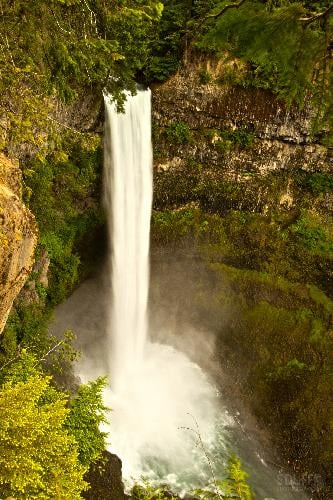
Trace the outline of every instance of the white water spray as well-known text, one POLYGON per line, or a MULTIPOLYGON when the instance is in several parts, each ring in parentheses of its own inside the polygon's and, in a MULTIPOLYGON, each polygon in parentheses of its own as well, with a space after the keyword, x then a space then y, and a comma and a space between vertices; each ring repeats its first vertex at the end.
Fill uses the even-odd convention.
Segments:
MULTIPOLYGON (((196 449, 197 429, 209 449, 215 440, 217 401, 216 392, 201 369, 185 356, 169 346, 149 343, 147 339, 147 307, 149 272, 149 236, 152 194, 152 167, 150 90, 139 92, 134 96, 126 96, 125 113, 119 114, 106 95, 105 178, 106 207, 110 217, 109 230, 112 249, 112 304, 109 332, 111 357, 110 366, 111 391, 107 394, 107 402, 112 408, 110 431, 110 449, 118 454, 123 462, 123 472, 125 479, 138 479, 143 474, 153 478, 165 480, 177 487, 199 484, 207 466, 204 451, 196 449)), ((230 419, 224 418, 224 424, 230 423, 230 419)), ((210 481, 211 477, 207 477, 201 481, 210 481)))

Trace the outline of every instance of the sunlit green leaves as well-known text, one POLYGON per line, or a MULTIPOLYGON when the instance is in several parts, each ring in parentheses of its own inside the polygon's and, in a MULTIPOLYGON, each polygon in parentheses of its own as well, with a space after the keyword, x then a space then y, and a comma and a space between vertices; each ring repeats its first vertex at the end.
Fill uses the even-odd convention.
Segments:
POLYGON ((0 390, 0 494, 4 497, 15 495, 16 499, 53 498, 61 498, 70 500, 81 499, 80 493, 87 485, 82 478, 86 469, 78 462, 78 452, 75 440, 64 427, 64 423, 69 411, 66 407, 66 399, 63 394, 53 392, 53 398, 46 397, 50 387, 50 378, 36 374, 21 382, 7 382, 0 390))
POLYGON ((105 441, 107 434, 100 431, 100 425, 106 422, 105 416, 107 409, 103 403, 102 392, 106 384, 106 378, 98 378, 98 379, 85 385, 80 386, 77 394, 70 404, 71 410, 66 422, 66 426, 74 437, 79 445, 79 460, 84 465, 88 465, 96 461, 101 455, 104 450, 106 445, 105 441))
POLYGON ((233 455, 229 458, 226 470, 226 478, 222 480, 221 479, 217 479, 206 488, 195 490, 195 494, 199 496, 202 499, 225 500, 233 499, 244 500, 252 500, 253 495, 249 485, 247 482, 248 474, 243 469, 240 460, 237 456, 233 455))
POLYGON ((92 462, 98 460, 105 447, 105 434, 99 430, 99 425, 105 421, 105 409, 102 398, 102 391, 106 380, 100 379, 80 387, 77 395, 70 400, 67 394, 56 389, 52 384, 52 378, 41 372, 40 361, 26 349, 21 349, 7 364, 1 366, 0 403, 0 497, 14 496, 19 500, 60 498, 66 500, 81 499, 80 492, 88 487, 82 477, 92 462))

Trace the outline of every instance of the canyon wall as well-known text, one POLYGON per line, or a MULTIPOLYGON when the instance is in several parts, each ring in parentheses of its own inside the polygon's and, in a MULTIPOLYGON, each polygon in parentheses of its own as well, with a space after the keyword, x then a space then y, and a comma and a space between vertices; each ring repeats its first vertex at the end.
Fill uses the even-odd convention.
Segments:
MULTIPOLYGON (((151 299, 153 329, 163 322, 176 332, 175 343, 180 344, 187 331, 201 331, 208 346, 211 332, 215 336, 214 359, 233 376, 233 390, 240 391, 259 419, 271 433, 282 457, 318 498, 327 498, 333 494, 332 473, 333 445, 331 427, 333 407, 330 403, 332 368, 330 359, 333 346, 333 153, 321 136, 312 133, 311 111, 306 104, 302 110, 290 109, 267 90, 225 83, 226 66, 203 59, 185 67, 166 82, 153 88, 154 195, 152 225, 152 276, 151 299)), ((189 342, 196 346, 194 336, 189 342)))

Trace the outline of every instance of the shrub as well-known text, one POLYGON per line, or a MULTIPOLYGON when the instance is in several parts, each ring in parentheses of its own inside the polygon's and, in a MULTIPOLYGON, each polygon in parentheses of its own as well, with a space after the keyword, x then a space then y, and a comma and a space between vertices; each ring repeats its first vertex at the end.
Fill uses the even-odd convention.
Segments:
POLYGON ((313 195, 318 196, 324 195, 333 189, 333 174, 331 173, 313 172, 315 173, 300 172, 297 178, 297 183, 301 188, 309 190, 313 195))
POLYGON ((184 144, 189 142, 191 138, 191 133, 188 125, 185 123, 181 121, 177 121, 170 123, 166 130, 166 132, 168 140, 174 144, 184 144))
POLYGON ((242 126, 234 130, 221 130, 220 135, 223 140, 231 141, 231 143, 238 146, 242 149, 246 149, 251 147, 255 137, 253 133, 245 127, 242 126))
POLYGON ((234 455, 229 458, 226 470, 227 474, 226 478, 222 480, 218 479, 211 483, 207 488, 195 490, 194 493, 202 499, 212 499, 216 500, 227 499, 252 500, 253 494, 250 487, 247 482, 248 475, 242 468, 242 464, 237 456, 234 455))
POLYGON ((100 431, 100 425, 106 422, 105 414, 107 410, 103 403, 102 392, 106 384, 106 379, 101 377, 93 381, 79 387, 77 394, 70 403, 70 411, 65 425, 78 444, 79 459, 82 464, 86 466, 96 462, 101 456, 106 446, 105 439, 108 434, 100 431))
POLYGON ((313 213, 303 210, 298 220, 290 227, 290 231, 297 237, 305 248, 315 253, 325 253, 333 257, 333 232, 329 224, 325 224, 320 217, 313 213))
POLYGON ((199 80, 201 84, 207 84, 211 82, 213 78, 212 77, 211 73, 210 73, 205 69, 201 69, 199 73, 199 80))
POLYGON ((23 172, 25 185, 26 201, 35 216, 39 227, 40 237, 39 244, 47 253, 50 259, 50 274, 49 287, 46 292, 47 301, 54 305, 64 300, 71 291, 78 281, 81 263, 78 248, 84 238, 88 237, 93 228, 102 224, 102 214, 99 204, 99 193, 101 159, 100 140, 97 136, 93 134, 78 138, 71 135, 64 134, 61 142, 53 152, 42 158, 34 158, 26 164, 23 172))
POLYGON ((67 398, 65 394, 52 388, 50 384, 51 378, 40 373, 36 366, 36 360, 23 351, 21 360, 11 367, 11 372, 0 390, 0 450, 0 494, 3 498, 14 495, 16 499, 37 498, 62 498, 66 500, 79 500, 81 496, 81 491, 87 488, 87 484, 82 478, 87 469, 78 461, 78 448, 77 443, 73 435, 69 434, 65 426, 65 421, 70 411, 67 407, 67 398))
POLYGON ((37 498, 61 498, 65 500, 81 499, 80 492, 89 485, 82 479, 89 466, 100 458, 105 447, 105 434, 99 430, 99 425, 106 421, 105 416, 106 409, 102 399, 102 391, 106 380, 101 378, 80 387, 77 394, 70 400, 67 393, 55 388, 51 377, 44 374, 41 369, 40 360, 26 349, 20 349, 14 358, 1 367, 0 376, 0 415, 1 419, 0 432, 0 495, 5 497, 15 494, 16 499, 37 498))

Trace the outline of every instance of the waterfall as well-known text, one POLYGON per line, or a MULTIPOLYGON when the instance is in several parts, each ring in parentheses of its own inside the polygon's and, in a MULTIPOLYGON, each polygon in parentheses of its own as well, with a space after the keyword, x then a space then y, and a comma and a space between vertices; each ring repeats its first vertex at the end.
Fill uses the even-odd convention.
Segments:
MULTIPOLYGON (((165 480, 176 488, 200 483, 200 477, 207 477, 207 465, 204 452, 197 449, 196 429, 200 429, 202 440, 209 450, 215 440, 217 401, 216 391, 202 370, 184 355, 168 345, 152 343, 147 340, 147 310, 149 271, 149 241, 152 189, 151 94, 148 90, 138 92, 136 96, 127 95, 123 113, 118 113, 109 96, 105 95, 106 115, 105 140, 105 203, 109 221, 111 286, 105 290, 107 294, 111 291, 109 301, 110 320, 107 329, 108 339, 110 388, 105 393, 106 404, 112 408, 110 428, 110 451, 117 453, 122 459, 124 480, 134 479, 138 480, 143 474, 155 480, 165 480)), ((224 425, 231 421, 224 418, 224 425)))
POLYGON ((109 219, 109 235, 112 252, 112 279, 113 303, 110 320, 110 361, 111 383, 116 393, 121 391, 121 386, 126 384, 139 363, 141 363, 147 335, 147 309, 149 278, 149 240, 152 197, 152 156, 151 133, 151 91, 140 91, 134 96, 127 95, 123 113, 117 113, 115 104, 111 102, 109 96, 105 95, 106 113, 105 156, 105 202, 109 219))

